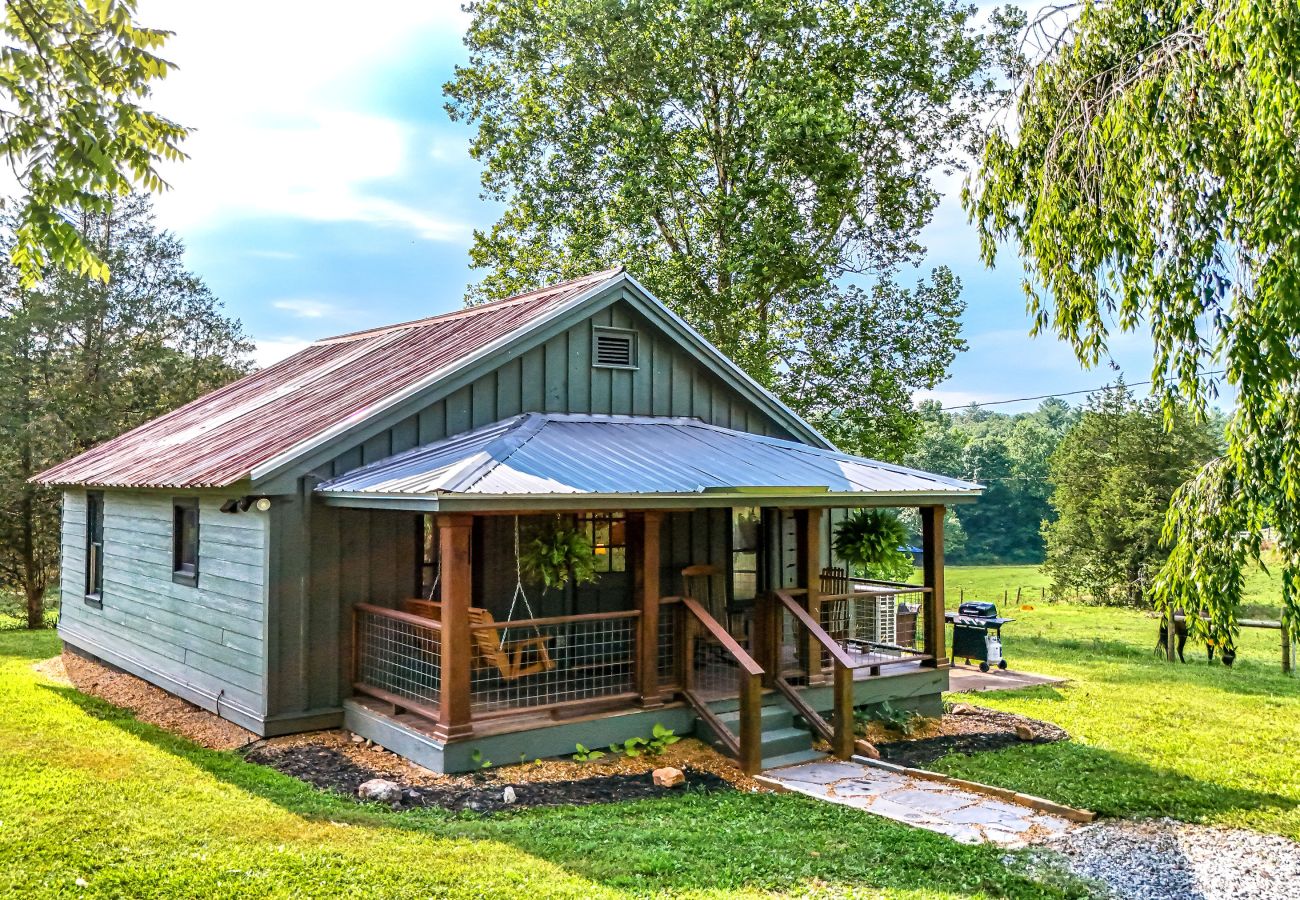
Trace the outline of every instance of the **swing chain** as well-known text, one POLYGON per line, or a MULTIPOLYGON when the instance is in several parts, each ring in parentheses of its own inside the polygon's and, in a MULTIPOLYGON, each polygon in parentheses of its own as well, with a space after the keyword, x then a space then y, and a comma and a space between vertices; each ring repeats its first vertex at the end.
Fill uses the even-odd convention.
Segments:
MULTIPOLYGON (((504 626, 501 631, 500 648, 504 648, 508 640, 509 624, 513 620, 517 604, 521 599, 530 620, 536 618, 523 586, 521 564, 520 530, 519 515, 514 515, 514 551, 516 571, 516 585, 504 626)), ((541 637, 540 629, 534 624, 533 629, 537 637, 541 637)))

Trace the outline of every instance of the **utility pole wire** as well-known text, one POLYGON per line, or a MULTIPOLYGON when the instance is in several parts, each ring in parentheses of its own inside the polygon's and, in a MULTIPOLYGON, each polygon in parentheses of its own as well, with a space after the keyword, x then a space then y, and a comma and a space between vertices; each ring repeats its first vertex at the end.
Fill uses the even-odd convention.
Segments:
MULTIPOLYGON (((958 405, 942 407, 941 411, 948 411, 968 409, 972 407, 982 407, 1077 395, 1094 393, 1117 387, 1117 383, 1112 382, 1095 388, 1078 390, 1011 399, 980 402, 972 402, 958 405)), ((1151 384, 1152 380, 1125 382, 1128 387, 1151 384)), ((1200 373, 1203 376, 1208 376, 1222 374, 1224 370, 1212 370, 1200 373)))

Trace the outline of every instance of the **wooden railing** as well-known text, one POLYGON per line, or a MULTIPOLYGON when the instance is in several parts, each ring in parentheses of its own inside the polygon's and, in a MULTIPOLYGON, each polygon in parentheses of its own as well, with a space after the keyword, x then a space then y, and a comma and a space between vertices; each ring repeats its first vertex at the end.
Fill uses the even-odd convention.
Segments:
POLYGON ((833 754, 841 758, 848 758, 854 753, 854 669, 861 667, 788 591, 780 590, 773 592, 779 608, 791 614, 796 624, 796 632, 801 632, 831 657, 833 669, 833 723, 828 723, 786 679, 779 670, 774 674, 773 685, 807 722, 814 732, 829 743, 833 754))
POLYGON ((352 681, 354 690, 437 721, 442 687, 441 654, 441 622, 425 617, 359 602, 353 608, 352 653, 352 681))
POLYGON ((681 613, 679 618, 676 663, 680 693, 746 773, 753 774, 761 769, 761 717, 763 669, 736 640, 693 597, 666 598, 662 603, 678 603, 681 613), (720 690, 724 696, 734 693, 739 705, 738 729, 730 728, 709 705, 708 696, 720 690), (716 662, 707 658, 714 653, 721 655, 716 662), (730 677, 736 680, 730 684, 725 683, 730 677))

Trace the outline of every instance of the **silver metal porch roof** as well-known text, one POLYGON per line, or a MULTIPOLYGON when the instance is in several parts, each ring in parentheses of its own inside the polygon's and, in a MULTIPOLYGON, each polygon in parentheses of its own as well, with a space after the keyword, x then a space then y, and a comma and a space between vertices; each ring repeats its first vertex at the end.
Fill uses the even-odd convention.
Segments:
POLYGON ((933 502, 978 496, 980 485, 799 443, 710 425, 692 418, 544 414, 527 413, 389 457, 316 486, 316 492, 327 496, 384 498, 427 497, 495 498, 567 495, 621 497, 748 493, 772 497, 829 494, 853 499, 876 495, 896 496, 904 506, 911 495, 933 502))

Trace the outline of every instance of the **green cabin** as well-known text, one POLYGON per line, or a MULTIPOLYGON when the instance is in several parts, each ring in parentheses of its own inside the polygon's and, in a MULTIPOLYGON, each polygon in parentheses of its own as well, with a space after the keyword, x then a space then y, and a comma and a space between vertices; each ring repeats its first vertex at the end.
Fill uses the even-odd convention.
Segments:
MULTIPOLYGON (((748 771, 853 750, 852 709, 883 701, 934 711, 948 682, 944 643, 942 520, 945 506, 975 499, 978 485, 843 454, 619 268, 420 321, 329 338, 41 474, 64 491, 61 636, 67 647, 121 668, 263 736, 343 726, 436 771, 463 771, 484 760, 548 757, 648 734, 656 724, 709 739, 748 771), (863 507, 919 508, 925 537, 920 585, 856 579, 829 549, 836 521, 863 507), (538 575, 542 549, 577 545, 580 577, 544 589, 538 575)), ((575 568, 563 553, 549 571, 557 581, 575 568)))

